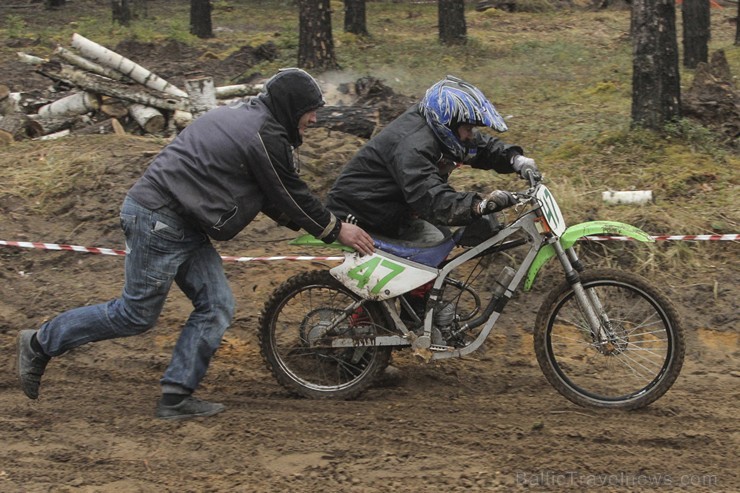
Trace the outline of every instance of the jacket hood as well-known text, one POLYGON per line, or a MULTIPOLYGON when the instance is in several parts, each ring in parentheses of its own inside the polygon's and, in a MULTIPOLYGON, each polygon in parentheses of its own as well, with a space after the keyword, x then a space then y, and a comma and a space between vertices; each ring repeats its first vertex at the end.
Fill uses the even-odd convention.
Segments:
POLYGON ((290 143, 297 148, 302 142, 298 127, 299 120, 306 113, 314 110, 325 105, 321 89, 313 77, 303 70, 295 68, 282 69, 265 83, 264 90, 258 97, 264 102, 278 122, 286 129, 290 143))

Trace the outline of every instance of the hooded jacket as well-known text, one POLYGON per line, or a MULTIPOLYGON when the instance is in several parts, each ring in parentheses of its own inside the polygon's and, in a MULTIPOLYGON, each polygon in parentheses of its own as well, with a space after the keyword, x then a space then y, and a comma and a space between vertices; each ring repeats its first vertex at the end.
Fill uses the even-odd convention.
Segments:
POLYGON ((191 123, 154 159, 142 176, 129 191, 129 196, 150 209, 169 207, 195 227, 217 240, 230 240, 262 211, 283 225, 289 222, 293 229, 302 228, 329 244, 337 238, 341 224, 310 191, 297 174, 293 159, 293 149, 302 143, 297 123, 302 115, 323 105, 324 101, 319 86, 311 76, 299 69, 288 69, 279 72, 265 84, 265 91, 257 97, 210 110, 191 123))
MULTIPOLYGON (((475 218, 472 214, 472 204, 482 198, 474 192, 457 192, 447 181, 449 174, 440 171, 440 162, 451 159, 444 154, 444 147, 427 123, 416 104, 391 123, 357 152, 342 170, 327 196, 327 207, 340 218, 354 217, 359 225, 373 233, 396 238, 404 225, 413 217, 420 217, 435 225, 455 226, 470 224, 475 218)), ((514 155, 523 153, 521 147, 504 144, 498 139, 476 132, 477 155, 469 164, 474 168, 495 170, 500 173, 512 173, 511 160, 514 155)))

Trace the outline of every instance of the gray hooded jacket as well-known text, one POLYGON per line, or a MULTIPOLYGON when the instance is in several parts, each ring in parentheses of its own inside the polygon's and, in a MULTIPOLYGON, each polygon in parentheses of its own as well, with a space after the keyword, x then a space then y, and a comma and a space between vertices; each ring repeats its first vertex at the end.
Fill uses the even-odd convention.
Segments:
POLYGON ((257 97, 213 109, 196 119, 173 140, 153 161, 143 175, 128 192, 132 198, 152 210, 165 206, 175 211, 194 226, 218 241, 231 239, 262 212, 295 230, 302 228, 329 244, 337 238, 341 224, 310 191, 297 174, 293 160, 293 149, 302 143, 297 124, 302 115, 323 105, 324 101, 319 86, 311 76, 299 69, 288 69, 280 72, 266 83, 265 92, 257 97))

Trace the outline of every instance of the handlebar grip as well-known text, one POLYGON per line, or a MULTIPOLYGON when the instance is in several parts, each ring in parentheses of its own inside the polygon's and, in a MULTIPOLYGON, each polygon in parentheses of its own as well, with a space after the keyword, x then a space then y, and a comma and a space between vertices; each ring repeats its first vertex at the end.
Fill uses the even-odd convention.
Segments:
POLYGON ((532 187, 536 186, 539 181, 541 181, 541 177, 534 173, 534 171, 530 169, 525 171, 525 175, 530 184, 531 188, 532 187))

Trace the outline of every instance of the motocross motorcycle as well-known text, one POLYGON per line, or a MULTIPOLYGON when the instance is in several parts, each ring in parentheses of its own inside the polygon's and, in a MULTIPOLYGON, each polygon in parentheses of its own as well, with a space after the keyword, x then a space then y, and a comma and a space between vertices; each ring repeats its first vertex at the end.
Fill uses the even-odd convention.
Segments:
MULTIPOLYGON (((622 235, 641 242, 654 241, 643 230, 620 222, 594 221, 567 227, 553 193, 543 183, 530 179, 530 189, 515 194, 518 204, 508 211, 516 216, 505 225, 484 229, 486 233, 470 242, 469 227, 460 228, 438 244, 418 246, 375 238, 376 253, 363 256, 337 243, 331 246, 344 250, 344 263, 333 268, 306 272, 291 277, 272 292, 260 315, 259 341, 262 357, 278 382, 292 392, 314 399, 356 399, 387 367, 393 350, 410 350, 427 362, 469 355, 483 345, 517 288, 530 291, 542 266, 555 257, 566 278, 548 292, 537 314, 534 329, 534 352, 546 380, 566 398, 581 406, 632 410, 649 405, 664 394, 677 379, 683 363, 685 344, 680 318, 670 300, 643 277, 613 268, 586 270, 573 245, 588 235, 622 235), (504 258, 506 264, 497 276, 485 270, 491 260, 504 258), (485 271, 483 289, 475 290, 471 279, 477 279, 485 271), (452 274, 463 272, 464 281, 452 274)), ((324 248, 328 245, 306 234, 291 243, 324 248)))

